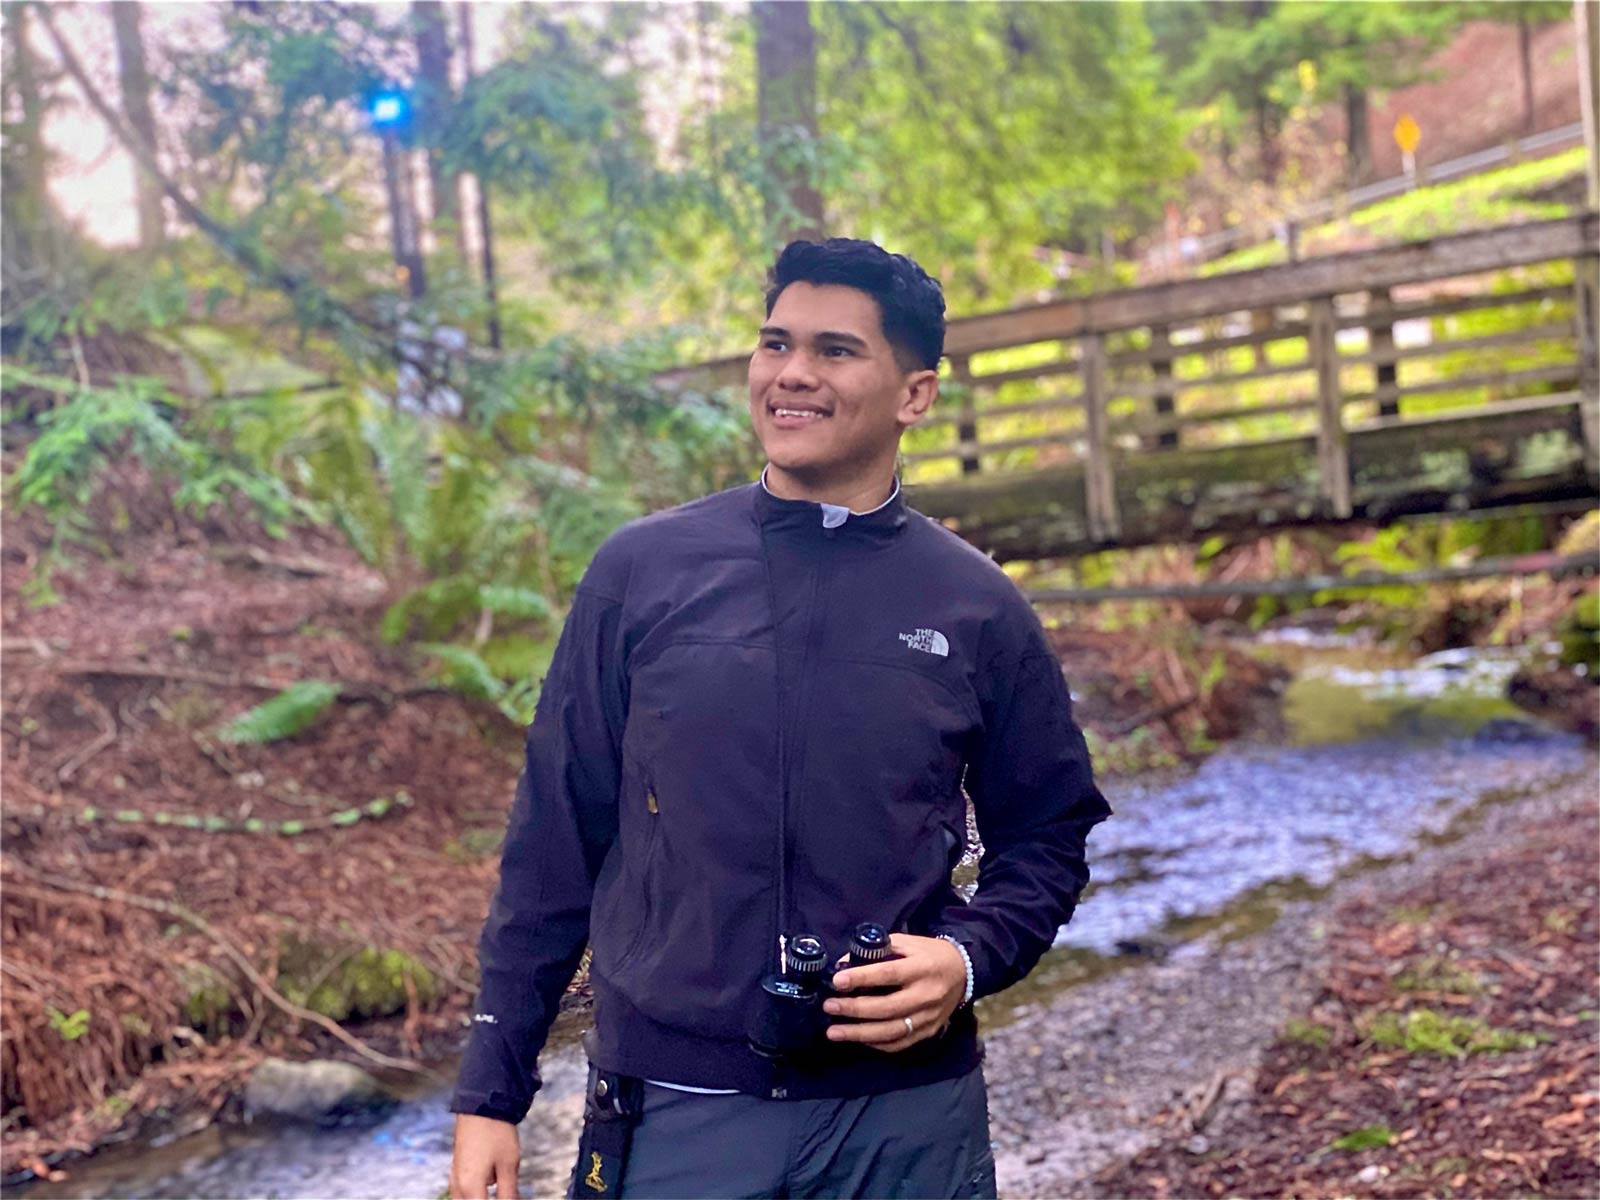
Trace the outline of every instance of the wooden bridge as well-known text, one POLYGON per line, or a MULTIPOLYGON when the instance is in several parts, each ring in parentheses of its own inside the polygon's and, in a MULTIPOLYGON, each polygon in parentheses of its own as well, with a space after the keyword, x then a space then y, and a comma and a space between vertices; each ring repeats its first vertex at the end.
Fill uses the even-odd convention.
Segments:
MULTIPOLYGON (((947 337, 948 372, 936 415, 908 435, 902 450, 909 501, 1001 560, 1042 558, 1290 525, 1481 510, 1532 502, 1595 503, 1600 496, 1599 214, 1594 213, 1219 276, 1106 293, 950 321, 947 337)), ((743 356, 672 371, 662 382, 680 388, 743 386, 743 356)))

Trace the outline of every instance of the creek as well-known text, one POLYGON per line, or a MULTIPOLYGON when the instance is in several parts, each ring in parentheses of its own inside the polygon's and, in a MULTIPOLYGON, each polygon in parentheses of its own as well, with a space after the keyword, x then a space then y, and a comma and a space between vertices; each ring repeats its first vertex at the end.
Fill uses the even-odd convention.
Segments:
MULTIPOLYGON (((1004 1023, 1014 1007, 1113 967, 1120 969, 1223 924, 1247 932, 1252 921, 1271 920, 1275 900, 1316 894, 1336 879, 1458 833, 1483 807, 1589 769, 1590 758, 1579 739, 1538 730, 1502 697, 1514 658, 1494 651, 1453 651, 1413 661, 1350 640, 1289 632, 1251 642, 1256 650, 1285 662, 1296 672, 1283 701, 1283 728, 1270 739, 1232 743, 1187 773, 1109 782, 1105 789, 1117 815, 1091 835, 1090 855, 1095 881, 1079 913, 1029 980, 980 1008, 986 1023, 1004 1023)), ((453 1122, 441 1091, 411 1095, 375 1125, 326 1130, 280 1125, 218 1126, 162 1144, 118 1147, 67 1165, 69 1178, 17 1190, 35 1200, 75 1197, 438 1197, 447 1184, 453 1122)), ((545 1083, 522 1127, 522 1195, 563 1195, 579 1128, 584 1067, 577 1039, 580 1017, 561 1022, 540 1064, 545 1083)))

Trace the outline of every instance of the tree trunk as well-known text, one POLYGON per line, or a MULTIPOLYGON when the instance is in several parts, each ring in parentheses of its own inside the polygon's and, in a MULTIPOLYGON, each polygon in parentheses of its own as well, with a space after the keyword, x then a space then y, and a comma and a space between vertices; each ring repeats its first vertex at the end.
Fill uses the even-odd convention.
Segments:
MULTIPOLYGON (((0 264, 4 268, 0 294, 0 311, 7 321, 27 303, 28 299, 56 282, 63 257, 62 228, 57 220, 47 185, 50 157, 42 133, 45 105, 40 65, 28 40, 30 7, 19 3, 5 6, 5 69, 0 74, 4 87, 4 107, 21 118, 8 128, 0 170, 0 264)), ((12 329, 7 327, 4 344, 9 353, 12 329)))
MULTIPOLYGON (((152 157, 158 153, 156 127, 150 103, 150 83, 141 31, 142 5, 134 0, 120 0, 110 5, 113 21, 123 108, 129 126, 151 151, 152 157)), ((160 246, 164 239, 165 227, 161 184, 145 171, 136 169, 140 248, 150 250, 160 246)))
POLYGON ((1529 136, 1535 132, 1536 112, 1532 44, 1532 29, 1526 13, 1519 9, 1517 19, 1523 98, 1523 136, 1529 136))
MULTIPOLYGON (((488 312, 487 329, 489 344, 496 352, 502 348, 502 336, 499 317, 492 222, 487 181, 481 173, 476 176, 477 213, 485 296, 488 312)), ((458 24, 464 71, 464 90, 470 88, 475 74, 475 52, 472 4, 461 4, 458 8, 458 24)), ((461 222, 463 262, 470 261, 465 235, 465 223, 461 222)), ((481 145, 474 148, 481 152, 481 145)))
POLYGON ((1263 181, 1270 185, 1276 183, 1279 170, 1279 150, 1276 125, 1270 101, 1262 98, 1256 102, 1255 117, 1259 158, 1259 167, 1263 181))
POLYGON ((49 202, 47 186, 49 154, 42 135, 44 104, 38 63, 28 39, 29 7, 23 3, 7 6, 5 13, 7 42, 4 78, 7 92, 17 95, 21 121, 7 131, 7 153, 4 159, 6 177, 5 198, 20 201, 18 211, 28 211, 34 221, 40 220, 49 202))
POLYGON ((1368 97, 1366 89, 1352 85, 1346 85, 1344 92, 1344 103, 1347 126, 1347 185, 1353 188, 1365 181, 1369 172, 1372 160, 1368 97))
POLYGON ((767 225, 780 245, 796 238, 820 238, 824 227, 823 199, 812 183, 804 152, 816 143, 816 43, 807 0, 757 0, 752 5, 756 37, 758 100, 758 139, 771 176, 766 192, 767 225))
POLYGON ((418 63, 418 72, 414 89, 413 106, 427 159, 431 199, 430 212, 436 235, 450 238, 459 247, 459 173, 443 170, 438 144, 454 99, 450 76, 451 51, 445 10, 439 0, 414 0, 412 7, 413 31, 418 63))

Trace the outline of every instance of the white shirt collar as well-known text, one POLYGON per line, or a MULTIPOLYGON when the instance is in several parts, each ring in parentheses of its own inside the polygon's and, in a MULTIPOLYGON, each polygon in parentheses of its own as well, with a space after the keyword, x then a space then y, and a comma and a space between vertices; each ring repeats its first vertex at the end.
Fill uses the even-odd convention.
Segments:
MULTIPOLYGON (((818 502, 822 511, 822 523, 824 528, 831 529, 840 526, 851 516, 864 516, 879 511, 890 504, 898 495, 900 488, 900 482, 897 474, 894 478, 894 486, 889 497, 874 509, 858 512, 845 506, 822 502, 818 502)), ((764 465, 760 478, 760 483, 764 491, 777 498, 767 485, 766 478, 769 467, 764 465)))

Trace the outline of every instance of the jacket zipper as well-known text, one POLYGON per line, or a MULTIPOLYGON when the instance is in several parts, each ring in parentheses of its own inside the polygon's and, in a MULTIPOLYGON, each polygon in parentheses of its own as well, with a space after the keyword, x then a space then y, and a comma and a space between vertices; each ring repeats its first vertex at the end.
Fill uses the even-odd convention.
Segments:
MULTIPOLYGON (((815 674, 815 664, 823 621, 823 598, 826 562, 818 562, 811 583, 811 593, 806 632, 802 645, 799 678, 796 685, 795 724, 789 757, 789 779, 785 781, 783 805, 780 810, 780 869, 786 882, 793 878, 790 865, 795 856, 795 805, 788 803, 796 798, 790 783, 803 784, 806 756, 805 719, 815 674)), ((786 933, 791 911, 780 912, 780 934, 786 933)), ((793 910, 793 900, 789 894, 787 908, 793 910)))

